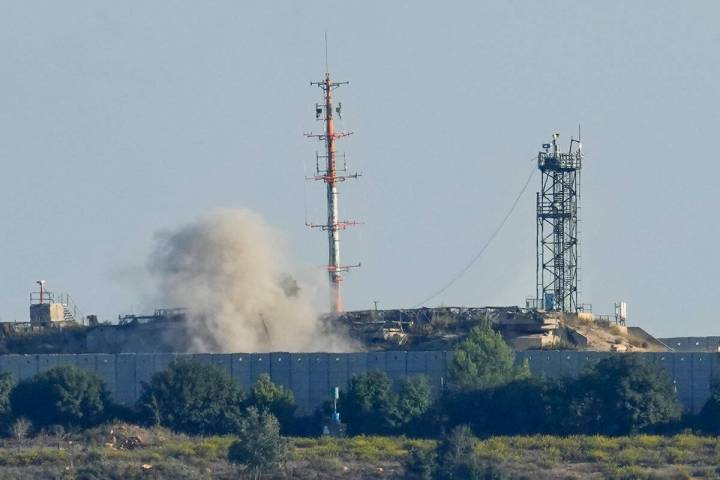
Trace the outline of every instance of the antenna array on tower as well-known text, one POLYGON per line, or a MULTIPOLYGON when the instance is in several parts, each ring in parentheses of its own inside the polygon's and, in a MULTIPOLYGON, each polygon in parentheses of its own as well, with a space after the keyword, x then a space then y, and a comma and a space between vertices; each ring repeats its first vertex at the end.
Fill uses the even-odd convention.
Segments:
POLYGON ((357 224, 358 222, 339 219, 338 193, 338 184, 348 179, 358 178, 359 173, 348 173, 344 161, 342 167, 338 167, 335 146, 336 140, 349 136, 353 132, 335 132, 334 127, 334 114, 342 119, 342 104, 333 105, 333 99, 332 92, 340 86, 349 84, 349 82, 333 82, 327 71, 324 80, 319 82, 311 82, 311 84, 319 87, 323 92, 323 102, 315 105, 315 113, 316 119, 324 123, 324 132, 319 134, 307 133, 306 137, 312 137, 324 142, 325 146, 323 153, 317 153, 315 175, 307 179, 322 181, 326 184, 327 204, 327 221, 323 224, 306 224, 312 228, 320 228, 328 233, 328 263, 326 267, 328 271, 331 288, 331 310, 336 313, 344 311, 341 292, 342 273, 361 265, 342 265, 340 259, 340 231, 357 224))
POLYGON ((552 142, 543 145, 544 151, 538 152, 538 167, 541 173, 541 188, 537 195, 537 245, 536 274, 537 280, 536 307, 550 311, 577 312, 580 308, 578 301, 578 247, 579 243, 578 220, 578 205, 581 169, 583 156, 580 140, 571 138, 570 147, 567 153, 560 153, 558 145, 559 134, 552 135, 552 142))

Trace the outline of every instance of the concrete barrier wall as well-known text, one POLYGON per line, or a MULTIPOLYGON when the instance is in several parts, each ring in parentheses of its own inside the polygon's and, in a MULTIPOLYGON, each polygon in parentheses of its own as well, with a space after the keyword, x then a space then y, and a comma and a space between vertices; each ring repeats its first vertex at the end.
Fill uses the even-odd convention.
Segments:
POLYGON ((658 339, 677 352, 720 352, 720 337, 716 336, 711 336, 707 337, 677 337, 660 338, 658 339))
MULTIPOLYGON (((335 385, 343 389, 354 375, 373 370, 385 371, 394 380, 410 375, 426 375, 435 393, 441 391, 446 385, 448 363, 452 352, 432 351, 389 351, 379 352, 336 354, 332 353, 275 353, 253 354, 244 353, 222 354, 78 354, 56 355, 0 355, 0 372, 9 372, 17 381, 58 365, 74 365, 97 374, 101 377, 115 400, 124 405, 132 405, 140 395, 142 382, 148 382, 156 372, 161 371, 177 357, 191 357, 214 365, 226 372, 248 392, 259 375, 269 373, 273 381, 289 388, 294 392, 300 413, 309 413, 331 398, 331 392, 335 385)), ((643 353, 666 370, 673 383, 679 399, 688 411, 699 412, 710 394, 710 381, 715 376, 720 377, 720 353, 673 352, 673 353, 643 353)), ((578 375, 586 366, 612 354, 600 352, 552 351, 529 351, 516 354, 519 362, 527 360, 534 375, 543 375, 553 378, 578 375)))

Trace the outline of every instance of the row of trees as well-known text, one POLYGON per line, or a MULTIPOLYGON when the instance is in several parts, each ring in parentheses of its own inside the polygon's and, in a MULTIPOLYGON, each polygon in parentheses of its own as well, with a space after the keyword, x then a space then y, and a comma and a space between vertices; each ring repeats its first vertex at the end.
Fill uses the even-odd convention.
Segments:
POLYGON ((173 363, 165 370, 155 375, 149 384, 143 385, 141 394, 136 406, 137 419, 146 424, 162 425, 177 431, 195 435, 222 434, 234 433, 240 430, 244 412, 252 406, 261 413, 268 413, 273 415, 285 429, 290 429, 293 424, 296 405, 292 391, 274 383, 267 374, 260 375, 247 398, 239 385, 224 372, 214 366, 192 360, 182 359, 173 363))
POLYGON ((4 424, 9 425, 13 420, 22 419, 30 420, 35 427, 40 428, 58 425, 67 428, 84 428, 96 425, 118 413, 100 378, 75 367, 56 367, 15 384, 9 374, 0 375, 0 415, 4 424))
POLYGON ((37 430, 52 426, 60 426, 66 429, 83 429, 113 420, 129 421, 149 425, 160 425, 179 432, 195 435, 226 434, 241 431, 248 411, 252 409, 259 414, 270 414, 288 429, 294 424, 295 401, 291 391, 272 382, 268 374, 260 375, 247 397, 235 381, 215 366, 181 358, 165 370, 155 375, 149 383, 143 385, 140 398, 133 408, 121 407, 113 402, 102 380, 96 375, 73 366, 59 366, 37 374, 16 384, 8 373, 0 375, 0 419, 7 426, 17 419, 27 419, 37 430))
POLYGON ((113 403, 101 379, 93 374, 72 366, 56 367, 15 384, 9 374, 0 375, 0 418, 7 432, 18 437, 26 436, 32 427, 36 430, 83 429, 114 420, 119 420, 163 426, 178 432, 196 435, 217 434, 234 434, 239 438, 228 448, 228 460, 255 477, 281 460, 287 450, 287 443, 281 435, 281 424, 289 428, 297 424, 294 418, 296 406, 292 392, 282 386, 272 383, 268 375, 261 375, 247 397, 231 378, 214 366, 190 360, 178 360, 152 378, 151 382, 143 385, 141 396, 134 408, 123 408, 113 403))
POLYGON ((347 425, 349 434, 387 434, 426 435, 425 428, 422 422, 433 403, 432 391, 429 383, 424 376, 409 377, 399 381, 395 389, 390 379, 384 372, 370 372, 353 377, 346 391, 341 393, 338 404, 343 420, 347 425))
POLYGON ((621 435, 640 432, 667 432, 691 426, 711 434, 720 431, 720 387, 713 390, 714 394, 699 417, 683 416, 672 383, 663 369, 637 355, 618 355, 606 358, 586 370, 577 378, 552 379, 531 377, 527 364, 516 365, 514 353, 498 333, 489 328, 477 327, 458 347, 449 366, 449 388, 433 399, 429 386, 423 378, 412 377, 393 385, 385 373, 371 372, 354 377, 341 397, 339 407, 350 433, 383 434, 401 433, 414 436, 437 437, 456 426, 467 425, 478 435, 549 434, 592 434, 621 435))
MULTIPOLYGON (((405 378, 395 383, 383 372, 369 372, 354 377, 340 395, 338 407, 349 434, 401 434, 424 437, 436 437, 458 425, 468 425, 477 435, 512 434, 595 434, 618 435, 640 432, 662 432, 678 428, 695 427, 707 433, 720 433, 720 386, 713 388, 713 394, 699 417, 681 417, 682 412, 670 380, 662 368, 632 354, 610 356, 585 371, 579 377, 555 380, 530 376, 527 365, 516 365, 514 353, 498 334, 489 328, 476 327, 458 347, 449 366, 449 388, 435 396, 426 378, 421 376, 405 378)), ((258 415, 268 414, 277 420, 282 434, 319 434, 322 411, 310 418, 296 418, 296 402, 291 391, 272 382, 269 376, 261 375, 247 396, 235 381, 215 366, 187 359, 179 359, 143 385, 139 400, 133 408, 121 408, 113 403, 99 377, 74 367, 58 367, 38 374, 15 385, 9 376, 0 376, 0 415, 8 425, 13 419, 26 418, 38 429, 57 424, 67 428, 85 428, 113 419, 163 426, 176 431, 194 435, 227 434, 241 431, 249 409, 254 408, 258 415)))
MULTIPOLYGON (((449 368, 449 387, 435 394, 424 376, 414 376, 394 382, 383 372, 370 372, 355 376, 341 393, 337 406, 350 434, 399 434, 442 439, 433 451, 414 451, 407 460, 407 471, 423 478, 499 478, 493 467, 483 464, 471 453, 476 436, 527 434, 595 434, 618 435, 642 432, 664 433, 691 427, 703 433, 720 433, 720 384, 713 385, 712 394, 699 416, 683 416, 670 380, 663 369, 634 354, 618 355, 603 359, 576 378, 553 379, 530 377, 528 365, 516 365, 514 351, 490 328, 477 327, 457 348, 449 368)), ((329 403, 313 417, 296 418, 296 404, 291 391, 272 382, 268 375, 261 375, 247 394, 227 374, 213 365, 181 358, 143 385, 139 400, 131 409, 114 405, 100 377, 72 366, 56 367, 15 384, 9 375, 0 375, 0 419, 6 426, 24 424, 39 429, 60 425, 66 429, 82 429, 115 419, 160 426, 192 435, 233 434, 240 438, 229 447, 228 460, 257 475, 283 458, 287 445, 282 435, 319 434, 321 416, 330 412, 329 403)))
POLYGON ((442 422, 449 426, 468 424, 479 435, 506 434, 592 434, 621 435, 646 431, 660 431, 681 426, 682 411, 667 373, 659 366, 638 355, 627 354, 608 357, 593 365, 576 378, 553 379, 530 377, 527 365, 516 366, 513 351, 502 340, 499 334, 489 329, 476 328, 459 347, 450 366, 450 373, 454 388, 442 397, 442 422))

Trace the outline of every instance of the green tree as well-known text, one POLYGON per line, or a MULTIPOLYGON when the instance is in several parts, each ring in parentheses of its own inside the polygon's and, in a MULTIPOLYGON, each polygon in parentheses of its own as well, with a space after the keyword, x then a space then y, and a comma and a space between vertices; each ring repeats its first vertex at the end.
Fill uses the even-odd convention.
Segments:
POLYGON ((377 434, 389 432, 392 428, 390 417, 394 408, 395 400, 392 390, 392 382, 385 372, 373 371, 357 375, 351 380, 346 391, 341 393, 338 405, 342 420, 347 424, 349 434, 377 434))
POLYGON ((15 417, 25 417, 38 427, 53 425, 60 425, 71 428, 94 426, 104 421, 110 405, 109 396, 100 377, 73 366, 59 366, 37 374, 18 383, 10 395, 11 409, 15 417))
POLYGON ((529 369, 526 363, 519 368, 515 366, 515 353, 508 344, 503 340, 501 335, 491 329, 476 325, 470 332, 469 336, 459 344, 453 354, 452 359, 448 367, 451 383, 454 388, 463 391, 491 388, 504 384, 512 380, 529 376, 529 369))
POLYGON ((703 433, 716 435, 720 434, 720 378, 712 378, 711 385, 711 394, 698 416, 698 426, 703 433))
POLYGON ((421 375, 402 378, 399 382, 398 392, 394 396, 389 422, 396 430, 400 430, 400 433, 410 433, 406 430, 409 428, 415 433, 423 433, 419 420, 427 413, 433 403, 432 392, 430 385, 426 377, 421 375))
POLYGON ((285 458, 287 450, 287 442, 280 434, 280 426, 278 421, 271 413, 258 411, 255 407, 249 407, 242 421, 239 435, 239 439, 231 444, 228 450, 228 459, 231 463, 240 465, 250 471, 256 479, 264 472, 272 468, 285 458))
POLYGON ((476 422, 473 426, 477 434, 492 435, 526 435, 544 433, 552 433, 558 429, 558 422, 562 420, 558 412, 558 406, 567 401, 564 395, 564 382, 537 378, 526 378, 513 381, 495 388, 488 392, 486 406, 481 410, 482 414, 476 416, 476 422))
POLYGON ((496 468, 483 464, 475 453, 474 448, 477 440, 469 426, 457 426, 441 441, 437 448, 437 455, 438 463, 434 477, 440 480, 499 480, 503 478, 501 474, 496 468))
POLYGON ((566 427, 569 432, 576 433, 615 435, 624 435, 643 431, 679 420, 682 410, 669 377, 663 368, 638 355, 630 354, 619 354, 603 359, 585 372, 574 382, 569 385, 568 392, 567 412, 562 415, 569 421, 566 427))
POLYGON ((297 405, 292 391, 280 385, 273 383, 268 374, 261 374, 257 379, 253 387, 247 403, 252 406, 256 407, 260 412, 268 412, 273 414, 278 420, 283 429, 287 429, 293 419, 297 405))
POLYGON ((140 416, 149 422, 162 425, 176 431, 191 434, 224 434, 237 431, 240 424, 242 410, 243 394, 238 384, 223 371, 212 365, 192 359, 178 359, 163 371, 155 374, 149 384, 143 384, 140 398, 137 405, 140 416))
POLYGON ((404 464, 405 473, 407 477, 419 480, 433 480, 437 471, 437 456, 436 449, 424 449, 413 447, 405 459, 404 464))
POLYGON ((0 423, 4 424, 8 423, 12 413, 11 411, 10 394, 15 385, 15 383, 12 377, 9 373, 0 373, 0 423))

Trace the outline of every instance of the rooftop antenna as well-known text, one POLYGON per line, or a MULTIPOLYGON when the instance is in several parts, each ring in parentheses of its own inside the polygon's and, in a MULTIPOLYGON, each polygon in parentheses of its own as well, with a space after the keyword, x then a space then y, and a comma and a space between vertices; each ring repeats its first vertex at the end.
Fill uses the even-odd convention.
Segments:
POLYGON ((356 179, 361 175, 357 173, 348 173, 344 160, 342 168, 338 168, 335 144, 336 140, 349 136, 352 132, 336 132, 334 128, 334 114, 341 118, 341 102, 334 108, 332 92, 340 86, 349 84, 349 82, 332 82, 329 71, 327 57, 327 33, 325 33, 325 57, 326 67, 325 80, 318 82, 311 82, 311 86, 317 86, 323 91, 323 102, 315 104, 315 112, 316 120, 323 122, 323 134, 306 133, 305 136, 315 138, 325 143, 323 153, 316 153, 316 168, 315 175, 305 179, 323 181, 326 185, 327 221, 323 224, 312 224, 305 222, 308 227, 321 229, 328 232, 328 262, 326 266, 329 276, 331 291, 330 306, 333 313, 341 313, 344 309, 341 292, 342 273, 361 265, 342 265, 340 259, 340 231, 359 223, 354 221, 339 221, 338 192, 338 184, 348 179, 356 179))
POLYGON ((42 304, 44 303, 44 299, 45 287, 47 283, 45 280, 39 280, 35 283, 38 284, 40 289, 39 296, 39 303, 42 304))
POLYGON ((573 150, 573 146, 576 145, 576 149, 575 151, 581 152, 582 150, 581 133, 581 126, 582 125, 578 124, 578 136, 577 138, 571 137, 570 144, 569 152, 571 155, 574 151, 573 150))

